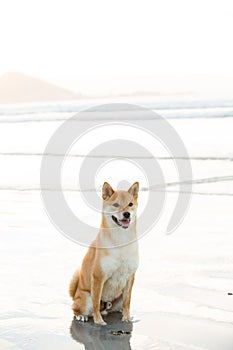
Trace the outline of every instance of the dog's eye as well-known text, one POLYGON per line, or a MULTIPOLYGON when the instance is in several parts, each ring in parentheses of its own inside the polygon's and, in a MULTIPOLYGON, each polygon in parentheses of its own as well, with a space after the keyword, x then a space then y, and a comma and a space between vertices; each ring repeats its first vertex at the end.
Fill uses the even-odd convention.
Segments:
POLYGON ((131 201, 129 204, 129 207, 132 207, 133 205, 133 203, 131 201))
POLYGON ((119 204, 118 203, 114 203, 113 206, 115 207, 119 207, 119 204))

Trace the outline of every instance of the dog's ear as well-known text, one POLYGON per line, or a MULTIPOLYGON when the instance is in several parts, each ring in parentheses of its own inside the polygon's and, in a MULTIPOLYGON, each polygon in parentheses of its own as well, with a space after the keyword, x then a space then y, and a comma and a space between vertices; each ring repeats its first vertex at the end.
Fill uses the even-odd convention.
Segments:
POLYGON ((129 189, 128 192, 136 199, 138 198, 139 184, 139 182, 135 182, 129 189))
POLYGON ((103 186, 102 187, 102 196, 103 200, 107 200, 108 199, 113 195, 114 191, 110 185, 108 184, 110 183, 104 182, 103 186))

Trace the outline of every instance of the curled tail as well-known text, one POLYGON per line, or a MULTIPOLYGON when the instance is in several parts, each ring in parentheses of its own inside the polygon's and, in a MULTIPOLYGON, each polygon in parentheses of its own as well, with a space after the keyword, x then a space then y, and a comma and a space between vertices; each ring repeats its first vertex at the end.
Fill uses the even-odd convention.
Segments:
POLYGON ((79 278, 79 270, 76 270, 70 282, 69 287, 69 293, 72 299, 74 299, 75 294, 78 286, 79 278))

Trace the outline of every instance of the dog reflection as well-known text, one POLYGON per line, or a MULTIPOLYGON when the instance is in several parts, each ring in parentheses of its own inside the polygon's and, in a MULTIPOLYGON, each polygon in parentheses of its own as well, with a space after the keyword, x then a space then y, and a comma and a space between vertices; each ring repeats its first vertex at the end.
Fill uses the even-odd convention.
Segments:
POLYGON ((72 338, 85 346, 85 350, 125 350, 131 350, 130 342, 131 334, 133 327, 132 322, 122 322, 121 320, 122 314, 110 314, 106 316, 106 320, 108 324, 104 327, 95 325, 91 319, 89 322, 81 322, 74 319, 71 324, 70 331, 72 338))

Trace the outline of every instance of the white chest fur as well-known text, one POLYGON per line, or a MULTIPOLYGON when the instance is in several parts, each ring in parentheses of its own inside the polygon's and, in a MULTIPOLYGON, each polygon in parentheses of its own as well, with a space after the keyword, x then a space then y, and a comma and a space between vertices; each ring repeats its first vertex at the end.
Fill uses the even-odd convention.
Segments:
POLYGON ((138 266, 138 259, 139 261, 138 252, 138 247, 137 242, 124 247, 111 249, 109 255, 104 257, 101 261, 101 267, 106 277, 106 281, 103 288, 102 300, 107 301, 111 301, 118 297, 121 293, 126 284, 127 280, 134 274, 138 266))

